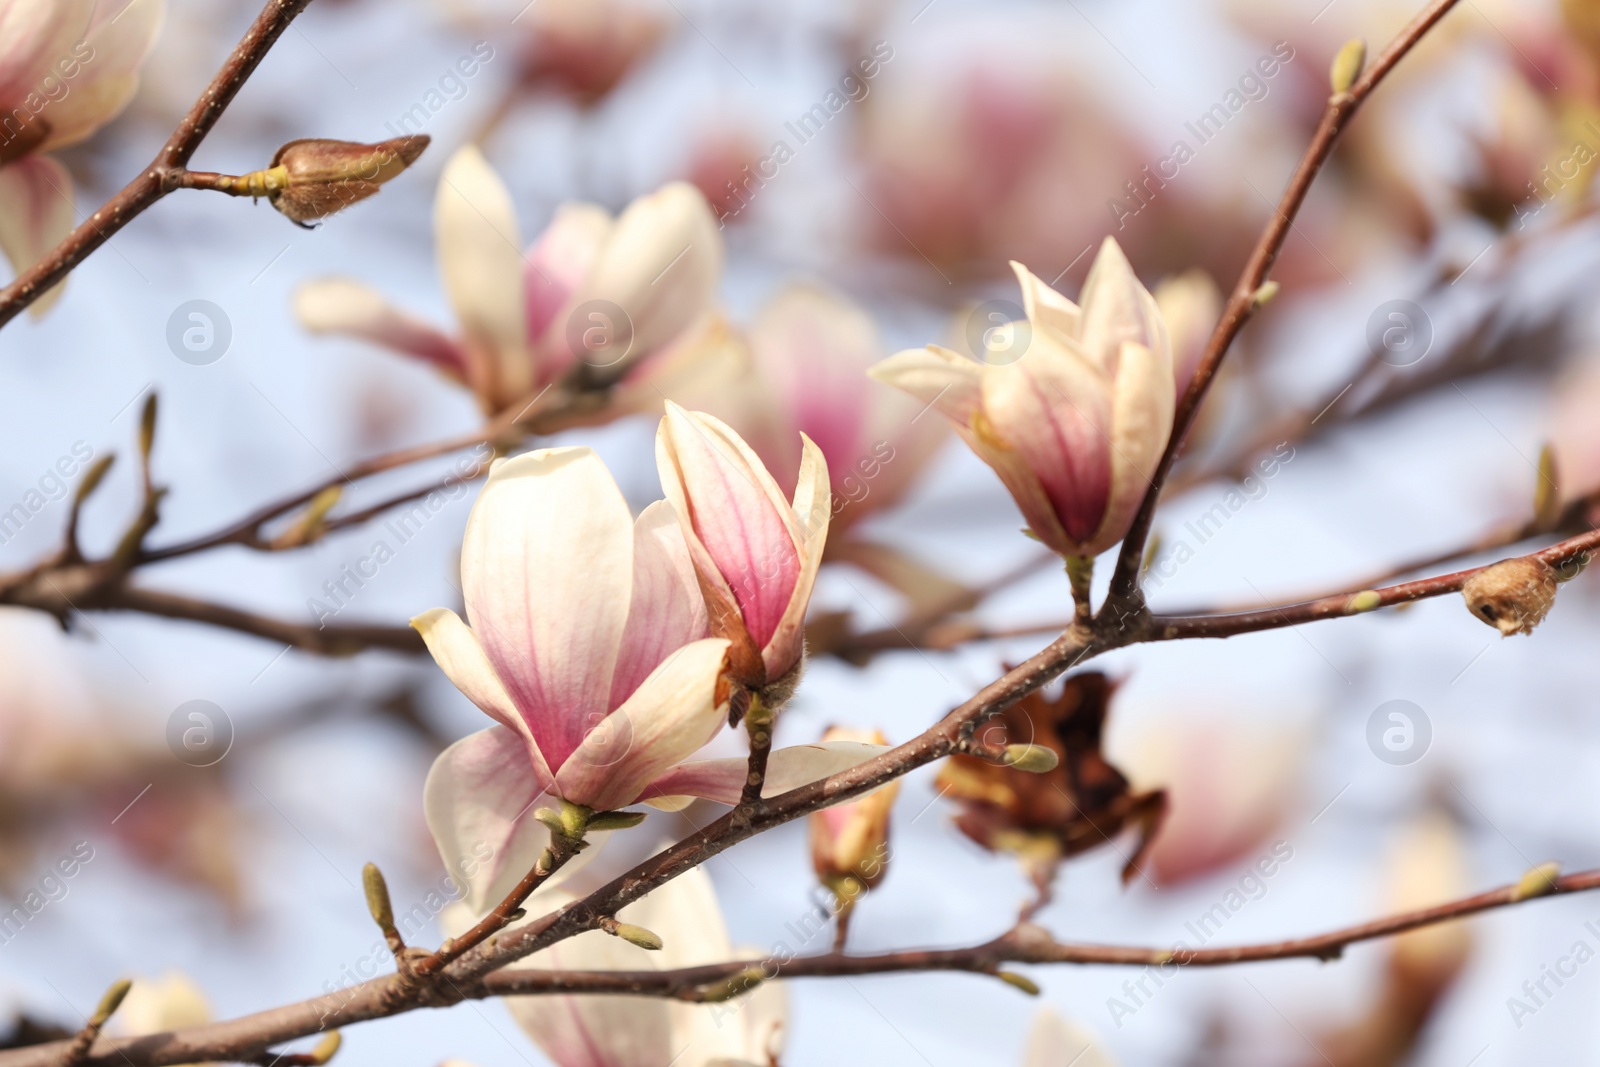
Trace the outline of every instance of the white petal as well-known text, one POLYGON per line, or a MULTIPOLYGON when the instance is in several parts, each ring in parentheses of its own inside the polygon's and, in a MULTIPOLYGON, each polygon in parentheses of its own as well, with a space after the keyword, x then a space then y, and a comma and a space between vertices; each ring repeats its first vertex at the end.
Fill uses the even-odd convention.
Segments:
POLYGON ((1090 549, 1091 554, 1108 548, 1123 537, 1149 486, 1171 434, 1175 406, 1170 353, 1165 350, 1154 352, 1138 344, 1125 344, 1120 359, 1120 370, 1113 395, 1111 454, 1112 484, 1105 517, 1090 549))
POLYGON ((462 583, 469 621, 492 666, 529 726, 553 772, 610 711, 609 693, 629 606, 633 572, 633 521, 623 497, 602 461, 587 447, 539 450, 496 463, 468 521, 462 552, 462 583))
MULTIPOLYGON (((506 998, 518 1023, 551 1058, 564 1067, 660 1067, 703 1063, 700 1049, 693 1044, 699 1035, 688 1009, 704 1013, 707 1006, 692 1006, 657 997, 598 996, 578 997, 535 996, 506 998)), ((533 956, 516 969, 552 970, 633 970, 672 969, 728 960, 731 949, 710 879, 703 869, 693 868, 620 911, 617 918, 650 929, 662 937, 663 949, 651 953, 597 930, 580 934, 533 956)))
POLYGON ((532 817, 544 794, 534 774, 523 739, 504 726, 495 726, 455 742, 436 759, 424 787, 424 805, 427 821, 449 876, 465 889, 464 900, 473 913, 481 915, 507 895, 524 876, 550 842, 548 829, 532 817))
POLYGON ((1018 262, 1012 261, 1010 265, 1017 277, 1021 289, 1026 317, 1033 329, 1053 336, 1059 342, 1078 339, 1083 315, 1078 307, 1018 262))
POLYGON ((511 197, 502 181, 475 147, 466 146, 453 155, 442 174, 435 204, 435 227, 438 261, 445 288, 460 321, 465 345, 474 364, 468 381, 480 395, 514 399, 531 391, 532 374, 526 335, 522 247, 511 197))
MULTIPOLYGON (((962 427, 969 425, 973 416, 981 407, 981 366, 974 361, 947 349, 931 345, 924 349, 904 350, 873 366, 868 373, 871 378, 906 392, 924 404, 933 407, 962 427)), ((926 417, 925 412, 917 415, 918 419, 926 417)))
POLYGON ((1081 295, 1083 317, 1079 335, 1084 356, 1110 374, 1115 374, 1117 360, 1125 342, 1134 342, 1155 350, 1170 349, 1165 327, 1154 299, 1140 282, 1115 239, 1107 236, 1090 270, 1081 295))
MULTIPOLYGON (((724 252, 716 220, 702 193, 685 182, 674 182, 631 203, 617 219, 589 275, 570 299, 573 308, 592 300, 604 300, 621 308, 631 323, 631 352, 646 353, 673 339, 709 308, 720 277, 724 252)), ((587 357, 605 361, 611 357, 596 352, 587 357)))
POLYGON ((1042 1009, 1035 1017, 1022 1067, 1061 1067, 1065 1064, 1071 1064, 1075 1067, 1115 1067, 1114 1061, 1100 1049, 1088 1034, 1050 1009, 1042 1009))
MULTIPOLYGON (((0 168, 0 246, 18 275, 35 264, 71 232, 75 217, 72 178, 62 165, 51 157, 34 155, 0 168)), ((60 283, 33 303, 30 309, 35 316, 41 315, 61 294, 64 283, 60 283)))

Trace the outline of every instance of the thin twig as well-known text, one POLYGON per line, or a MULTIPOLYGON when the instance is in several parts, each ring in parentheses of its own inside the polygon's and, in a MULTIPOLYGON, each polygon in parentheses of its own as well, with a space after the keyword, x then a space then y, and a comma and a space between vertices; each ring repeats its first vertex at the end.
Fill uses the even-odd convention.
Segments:
POLYGON ((308 6, 311 0, 269 0, 263 10, 149 166, 81 224, 38 263, 21 272, 15 280, 0 291, 0 328, 20 314, 129 222, 180 185, 186 165, 214 125, 290 23, 308 6))
POLYGON ((1317 175, 1329 158, 1346 123, 1385 76, 1458 1, 1434 0, 1362 73, 1347 91, 1331 96, 1310 142, 1253 251, 1225 307, 1175 415, 1171 436, 1121 549, 1109 592, 1112 600, 1125 605, 1136 604, 1142 558, 1161 491, 1209 387, 1234 339, 1256 311, 1258 296, 1317 175))

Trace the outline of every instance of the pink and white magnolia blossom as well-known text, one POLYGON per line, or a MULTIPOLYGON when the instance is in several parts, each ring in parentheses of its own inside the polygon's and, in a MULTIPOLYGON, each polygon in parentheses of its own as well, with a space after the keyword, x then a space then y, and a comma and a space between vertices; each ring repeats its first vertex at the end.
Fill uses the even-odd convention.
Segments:
POLYGON ((1107 237, 1084 284, 1080 309, 1019 264, 1012 264, 1021 285, 1027 324, 1006 327, 1014 359, 980 363, 938 346, 902 352, 873 368, 871 375, 933 405, 952 420, 971 448, 995 470, 1018 504, 1033 534, 1062 555, 1094 557, 1124 537, 1172 432, 1175 380, 1171 344, 1157 302, 1138 280, 1114 239, 1107 237))
MULTIPOLYGON (((433 609, 412 620, 443 672, 498 724, 455 743, 435 761, 424 793, 428 820, 450 868, 470 882, 469 902, 515 882, 548 843, 547 832, 531 815, 543 795, 602 811, 644 801, 697 796, 732 804, 747 775, 744 758, 689 760, 726 722, 723 672, 730 641, 708 635, 706 610, 672 504, 657 501, 635 520, 604 463, 588 448, 555 448, 496 462, 469 519, 462 551, 461 574, 467 621, 447 609, 433 609)), ((772 795, 850 767, 882 750, 870 745, 836 743, 780 749, 772 754, 766 791, 772 795)))
MULTIPOLYGON (((0 247, 18 274, 35 263, 69 234, 75 221, 72 179, 64 165, 46 153, 81 142, 121 112, 137 89, 139 69, 163 20, 164 0, 132 0, 126 4, 93 0, 0 0, 0 247)), ((31 306, 40 315, 60 292, 59 286, 31 306)))
MULTIPOLYGON (((600 995, 512 997, 505 1002, 518 1024, 558 1067, 753 1067, 775 1063, 783 1047, 787 1010, 783 984, 763 981, 738 1002, 736 1012, 724 1006, 686 1003, 669 998, 600 995)), ((602 931, 584 932, 531 956, 508 970, 626 971, 664 970, 725 962, 740 955, 730 941, 710 877, 698 867, 657 888, 619 912, 618 919, 658 933, 663 943, 661 950, 648 952, 602 931)), ((532 916, 546 913, 578 899, 561 887, 539 891, 526 905, 532 916)), ((479 917, 458 903, 441 915, 447 935, 459 935, 479 917)))
POLYGON ((708 608, 711 632, 729 641, 729 672, 734 681, 752 690, 795 679, 804 651, 804 619, 826 541, 831 514, 827 463, 814 441, 802 434, 797 488, 788 501, 758 456, 739 435, 717 418, 667 403, 656 441, 658 472, 667 497, 674 507, 708 608))
POLYGON ((524 253, 510 192, 479 151, 469 145, 455 153, 442 174, 434 210, 437 257, 444 285, 460 326, 455 337, 396 307, 366 284, 343 278, 316 280, 300 288, 294 304, 300 321, 314 332, 353 335, 426 362, 472 389, 486 412, 495 413, 526 399, 581 360, 601 369, 628 357, 641 360, 666 349, 708 313, 720 276, 724 254, 715 219, 703 196, 689 184, 677 181, 634 201, 615 219, 597 204, 561 204, 546 229, 524 253))

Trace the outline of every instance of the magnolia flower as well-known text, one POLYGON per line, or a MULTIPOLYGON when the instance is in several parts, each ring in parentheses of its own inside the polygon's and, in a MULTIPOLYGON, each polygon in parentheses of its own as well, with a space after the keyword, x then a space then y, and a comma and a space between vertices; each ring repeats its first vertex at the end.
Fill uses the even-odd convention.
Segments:
MULTIPOLYGON (((506 1003, 519 1025, 558 1067, 718 1067, 775 1064, 783 1046, 787 998, 780 984, 761 982, 737 1000, 725 1004, 697 1005, 662 997, 592 996, 533 996, 508 998, 506 1003)), ((589 931, 564 940, 507 970, 664 970, 723 962, 738 957, 730 942, 710 877, 698 867, 663 885, 618 912, 619 919, 659 934, 663 948, 649 953, 601 931, 589 931)), ((578 899, 558 888, 540 891, 526 904, 531 915, 539 915, 578 899)), ((478 916, 456 904, 441 916, 448 935, 456 935, 469 928, 478 916)))
MULTIPOLYGON (((889 855, 889 827, 890 815, 900 784, 895 781, 859 798, 815 812, 809 817, 812 866, 819 879, 834 895, 837 914, 842 917, 850 912, 861 894, 876 887, 887 874, 889 855)), ((881 746, 888 745, 881 731, 867 731, 832 725, 823 734, 823 742, 851 741, 881 746)))
POLYGON ((495 413, 529 397, 581 361, 599 369, 661 352, 707 313, 720 275, 723 252, 714 217, 700 192, 679 181, 632 202, 616 219, 596 204, 564 203, 535 243, 524 254, 509 190, 475 147, 458 150, 444 170, 434 208, 437 256, 445 288, 461 327, 454 338, 392 305, 368 285, 346 279, 325 279, 304 285, 296 295, 296 314, 311 331, 350 334, 424 361, 471 388, 486 412, 495 413))
POLYGON ((545 0, 525 10, 530 36, 522 58, 522 79, 530 87, 550 86, 588 104, 609 94, 626 76, 656 50, 666 32, 666 18, 660 9, 625 0, 545 0))
MULTIPOLYGON (((0 0, 0 179, 0 247, 19 275, 67 236, 74 224, 73 183, 64 165, 45 153, 81 142, 121 112, 137 89, 138 71, 162 20, 165 0, 136 0, 123 4, 78 0, 0 0)), ((40 315, 60 291, 59 286, 32 306, 40 315)))
POLYGON ((1304 737, 1294 728, 1258 726, 1237 718, 1187 714, 1168 718, 1140 733, 1121 762, 1132 779, 1143 787, 1162 787, 1168 795, 1168 812, 1148 854, 1145 872, 1157 885, 1173 885, 1223 869, 1240 861, 1279 853, 1283 843, 1269 844, 1270 838, 1293 808, 1304 757, 1304 737))
MULTIPOLYGON (((656 440, 658 472, 667 498, 675 509, 708 608, 711 632, 727 640, 730 678, 753 691, 796 680, 803 653, 803 622, 826 540, 830 514, 827 464, 817 446, 803 434, 797 488, 788 502, 760 459, 741 437, 718 419, 668 403, 656 440)), ((781 703, 786 693, 771 694, 771 703, 781 703)))
POLYGON ((1084 1030, 1048 1008, 1040 1011, 1035 1017, 1023 1061, 1023 1067, 1114 1067, 1114 1062, 1084 1030))
POLYGON ((902 352, 872 369, 871 376, 908 392, 951 418, 970 447, 1002 477, 1037 539, 1062 555, 1093 557, 1115 544, 1127 531, 1171 434, 1176 380, 1167 330, 1154 298, 1142 287, 1114 239, 1107 237, 1089 273, 1079 309, 1019 264, 1012 263, 1022 288, 1028 333, 1024 338, 1021 324, 1012 324, 1008 350, 1020 353, 1008 362, 979 363, 937 346, 902 352))
MULTIPOLYGON (((731 645, 727 637, 707 637, 707 612, 672 504, 657 501, 634 520, 615 482, 598 457, 588 448, 555 448, 497 461, 469 518, 460 564, 467 623, 445 608, 428 611, 412 620, 445 675, 498 724, 455 743, 436 760, 424 794, 429 823, 455 871, 474 856, 484 869, 468 879, 485 894, 506 871, 515 882, 549 841, 543 827, 531 818, 539 797, 549 795, 596 810, 615 809, 642 800, 696 796, 733 803, 745 782, 746 762, 741 758, 684 762, 715 735, 727 715, 719 683, 731 645)), ((878 752, 877 746, 839 743, 782 749, 772 753, 766 791, 772 795, 847 768, 878 752)))

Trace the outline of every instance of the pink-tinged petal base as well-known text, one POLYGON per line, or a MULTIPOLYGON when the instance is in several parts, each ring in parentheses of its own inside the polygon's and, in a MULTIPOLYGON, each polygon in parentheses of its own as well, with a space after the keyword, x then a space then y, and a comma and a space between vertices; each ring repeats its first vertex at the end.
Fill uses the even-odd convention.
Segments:
POLYGON ((341 278, 328 278, 305 283, 294 295, 294 310, 301 324, 314 333, 330 333, 355 337, 426 362, 460 381, 466 381, 468 372, 464 353, 455 342, 433 326, 393 306, 377 291, 361 283, 341 278))
POLYGON ((620 708, 651 672, 673 652, 708 635, 706 607, 676 514, 667 501, 658 501, 648 506, 634 523, 634 566, 632 599, 611 688, 609 707, 620 708))
POLYGON ((1087 545, 1101 525, 1112 488, 1112 424, 1107 382, 1068 345, 1061 345, 1037 336, 1021 359, 1012 364, 987 368, 983 380, 984 410, 997 437, 1016 450, 1042 486, 1070 542, 1087 545))
POLYGON ((729 641, 710 638, 692 643, 670 654, 625 703, 588 734, 557 772, 557 793, 569 800, 599 810, 613 810, 633 803, 668 769, 709 743, 726 720, 726 712, 716 701, 717 684, 724 665, 729 641))

